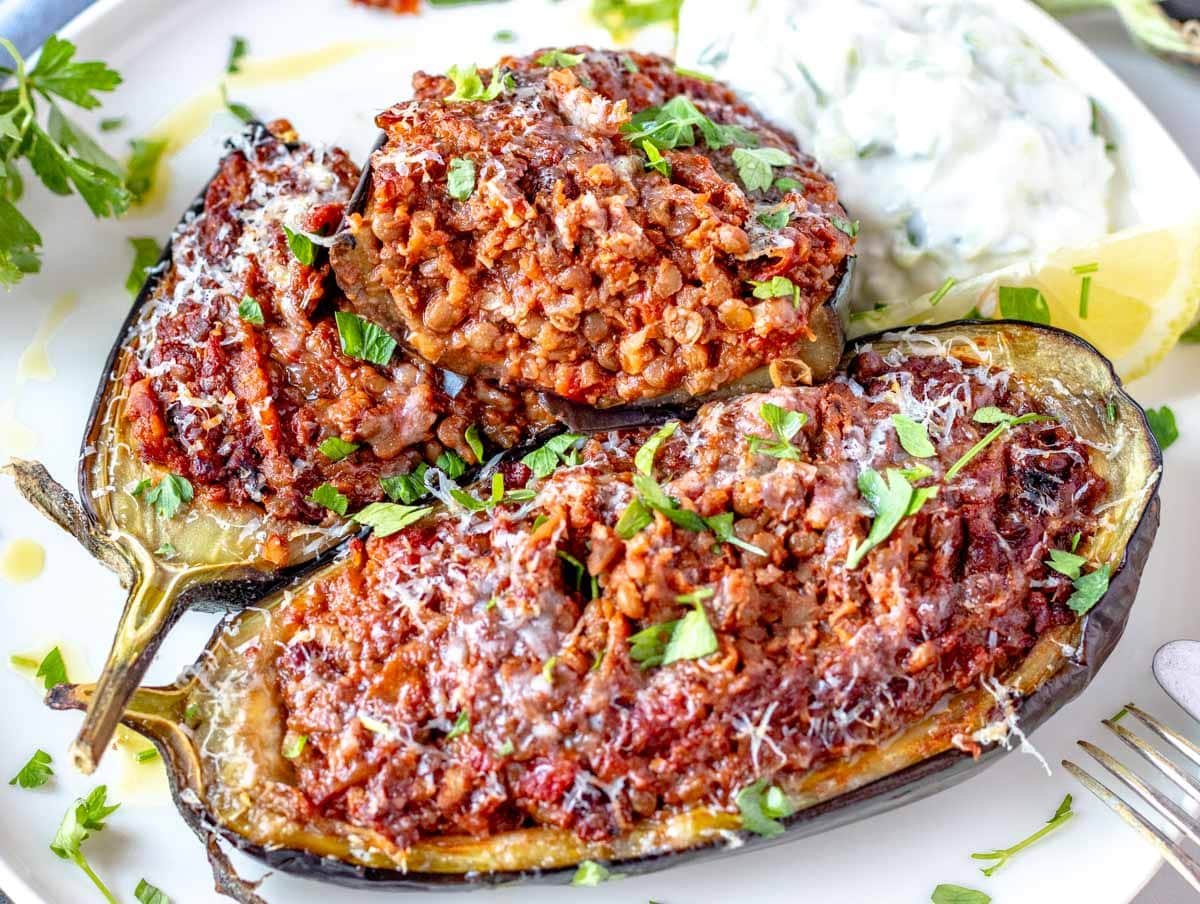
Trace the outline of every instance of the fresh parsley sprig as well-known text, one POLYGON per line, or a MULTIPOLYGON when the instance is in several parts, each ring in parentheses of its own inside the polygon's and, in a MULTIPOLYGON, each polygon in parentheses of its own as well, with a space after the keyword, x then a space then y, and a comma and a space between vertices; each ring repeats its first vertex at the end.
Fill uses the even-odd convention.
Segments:
POLYGON ((760 416, 772 430, 773 438, 768 440, 756 435, 747 437, 750 453, 766 455, 783 460, 799 461, 801 457, 800 452, 791 442, 807 421, 807 414, 786 409, 768 402, 760 406, 760 416))
POLYGON ((114 217, 127 210, 132 200, 121 166, 81 127, 67 117, 59 103, 63 101, 88 110, 101 106, 96 93, 111 91, 121 83, 121 76, 101 61, 74 61, 76 49, 72 43, 52 35, 46 42, 36 63, 31 68, 12 43, 0 37, 0 46, 13 61, 13 68, 0 67, 0 81, 13 76, 14 85, 0 92, 0 285, 10 288, 26 275, 40 270, 42 237, 15 205, 23 195, 24 182, 16 161, 24 157, 37 178, 52 192, 59 195, 79 194, 96 217, 114 217), (40 120, 43 103, 46 114, 44 126, 40 120))
POLYGON ((766 779, 760 779, 739 791, 735 798, 742 820, 742 827, 746 830, 765 837, 773 837, 784 832, 785 826, 779 820, 791 816, 794 810, 781 788, 774 785, 768 786, 766 779))
POLYGON ((8 785, 17 786, 23 789, 34 789, 45 785, 54 774, 51 755, 44 750, 38 749, 10 781, 8 785))
POLYGON ((1006 863, 1013 856, 1064 824, 1072 818, 1072 796, 1067 794, 1051 818, 1044 826, 1011 847, 970 854, 972 859, 987 861, 994 861, 991 866, 981 868, 981 872, 989 877, 1006 863))
POLYGON ((106 798, 107 790, 105 785, 100 785, 85 798, 76 800, 64 817, 49 848, 59 857, 75 864, 88 876, 110 904, 117 904, 117 900, 99 877, 91 868, 81 850, 82 845, 94 832, 102 830, 105 826, 104 820, 118 808, 119 804, 108 805, 106 798))

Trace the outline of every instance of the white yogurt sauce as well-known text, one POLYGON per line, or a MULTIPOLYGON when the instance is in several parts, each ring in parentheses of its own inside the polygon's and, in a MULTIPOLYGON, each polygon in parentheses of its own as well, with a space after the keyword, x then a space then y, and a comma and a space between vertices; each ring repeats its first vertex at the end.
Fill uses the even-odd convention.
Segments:
POLYGON ((1104 138, 1094 132, 1090 97, 1064 77, 992 4, 901 0, 686 0, 679 25, 679 65, 704 71, 727 82, 762 112, 791 130, 837 182, 842 201, 861 226, 855 307, 905 299, 937 288, 949 276, 961 279, 1043 252, 1103 235, 1109 230, 1108 198, 1113 169, 1104 138))

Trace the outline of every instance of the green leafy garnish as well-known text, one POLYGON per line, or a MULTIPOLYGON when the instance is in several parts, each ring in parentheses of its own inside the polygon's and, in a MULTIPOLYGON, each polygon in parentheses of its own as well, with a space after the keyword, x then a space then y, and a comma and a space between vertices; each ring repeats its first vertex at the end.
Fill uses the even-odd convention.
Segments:
POLYGON ((498 748, 496 750, 496 755, 503 757, 511 756, 515 751, 515 747, 511 739, 506 739, 504 743, 498 748))
POLYGON ((561 464, 570 466, 578 463, 577 445, 585 439, 581 434, 565 433, 552 438, 540 447, 524 456, 521 460, 533 473, 536 478, 546 478, 561 464))
POLYGON ((474 63, 465 67, 451 66, 446 75, 454 84, 454 91, 444 99, 448 102, 481 101, 491 101, 516 85, 511 74, 497 70, 493 70, 486 89, 474 63))
POLYGON ((786 193, 795 192, 799 192, 803 194, 803 185, 799 181, 789 177, 780 177, 775 180, 773 184, 776 189, 786 193))
POLYGON ((418 521, 434 510, 432 506, 413 506, 387 502, 377 502, 368 505, 351 517, 356 522, 373 528, 374 535, 382 537, 388 536, 418 521))
POLYGON ((901 414, 895 414, 890 418, 896 430, 901 445, 906 452, 917 458, 929 458, 936 456, 936 451, 930 440, 925 425, 901 414))
POLYGON ((675 433, 679 425, 679 421, 671 421, 659 428, 639 449, 635 455, 634 462, 635 466, 643 475, 653 475, 653 463, 659 449, 663 443, 675 433))
POLYGON ((101 119, 99 123, 99 127, 102 132, 109 132, 117 130, 123 127, 126 123, 126 117, 110 117, 101 119))
POLYGON ((503 501, 505 488, 503 475, 498 472, 493 474, 491 486, 491 496, 485 499, 478 499, 465 490, 459 489, 451 489, 450 494, 453 499, 468 511, 475 512, 490 510, 503 501))
POLYGON ((860 474, 858 480, 859 490, 871 506, 875 516, 868 535, 862 543, 853 540, 846 562, 846 569, 855 570, 868 552, 887 539, 898 524, 909 512, 914 496, 913 487, 898 469, 887 469, 885 477, 872 469, 866 468, 860 474))
POLYGON ((773 837, 783 832, 785 827, 779 820, 791 815, 794 811, 781 789, 773 785, 768 787, 766 779, 760 779, 739 791, 735 799, 741 815, 743 829, 765 837, 773 837))
POLYGON ((450 731, 446 735, 445 739, 450 740, 469 733, 471 729, 469 714, 466 710, 462 710, 458 714, 454 723, 450 731))
POLYGON ((134 259, 125 284, 127 290, 133 298, 137 297, 148 275, 148 271, 155 266, 161 253, 159 245, 155 239, 146 237, 132 237, 128 240, 134 251, 134 259))
POLYGON ((790 211, 788 207, 784 206, 780 206, 759 214, 756 218, 757 222, 769 229, 776 230, 781 229, 787 225, 790 219, 790 211))
POLYGON ((167 141, 163 139, 135 139, 130 142, 131 152, 127 165, 125 184, 135 204, 140 204, 152 190, 157 173, 160 160, 167 147, 167 141))
POLYGON ((1049 307, 1040 290, 1035 288, 1000 286, 998 290, 999 311, 1002 317, 1047 325, 1051 323, 1049 307))
POLYGON ((360 444, 346 441, 336 435, 327 438, 319 444, 318 449, 326 458, 333 462, 341 461, 358 449, 360 444))
POLYGON ((774 276, 770 280, 764 281, 748 280, 753 289, 753 297, 763 299, 778 297, 792 297, 793 307, 799 308, 800 302, 800 289, 789 278, 781 276, 774 276))
POLYGON ((75 62, 75 45, 53 35, 45 42, 35 65, 27 69, 25 60, 10 41, 0 36, 0 46, 14 62, 13 70, 0 68, 0 81, 12 83, 0 92, 0 285, 10 288, 26 275, 39 271, 42 237, 15 205, 22 197, 24 184, 16 162, 23 156, 37 176, 51 192, 60 195, 79 194, 96 217, 118 216, 127 210, 132 200, 120 165, 77 124, 68 118, 59 104, 63 100, 84 109, 94 109, 101 104, 95 93, 111 91, 122 81, 119 74, 100 61, 75 62), (45 126, 38 122, 40 102, 48 112, 45 126))
POLYGON ((251 124, 257 121, 258 117, 254 113, 247 105, 239 102, 230 100, 228 96, 226 86, 222 83, 219 89, 222 102, 228 112, 245 124, 251 124))
POLYGON ((642 143, 642 148, 646 155, 647 159, 644 165, 644 169, 656 171, 666 178, 670 179, 672 172, 670 163, 662 154, 658 147, 651 141, 647 140, 642 143))
POLYGON ((765 439, 757 435, 747 436, 748 446, 752 453, 766 455, 779 459, 797 461, 801 460, 800 452, 791 442, 807 421, 806 413, 792 411, 768 402, 761 405, 759 411, 760 416, 772 431, 773 439, 765 439))
POLYGON ((307 744, 307 735, 289 733, 286 737, 281 752, 282 756, 287 759, 297 759, 301 755, 307 744))
POLYGON ((938 884, 931 895, 931 904, 990 904, 991 900, 990 896, 980 891, 952 884, 938 884))
POLYGON ((102 830, 105 826, 104 820, 118 808, 118 804, 108 805, 106 801, 107 787, 101 784, 91 792, 87 798, 77 800, 66 813, 49 847, 58 857, 76 864, 88 876, 110 904, 117 904, 116 899, 102 881, 91 868, 81 850, 82 843, 90 837, 91 833, 102 830))
POLYGON ((1041 421, 1053 421, 1054 418, 1034 413, 1017 416, 1010 415, 993 406, 987 406, 977 410, 973 416, 974 422, 986 424, 997 424, 994 428, 956 461, 945 473, 944 480, 949 482, 989 445, 1004 432, 1012 427, 1027 423, 1041 421))
POLYGON ((233 36, 231 40, 231 44, 225 71, 229 74, 236 74, 240 72, 240 62, 247 54, 249 49, 247 40, 243 37, 239 36, 233 36))
POLYGON ((566 52, 562 50, 555 49, 542 54, 536 60, 537 65, 546 67, 563 68, 569 68, 579 65, 584 59, 586 55, 566 52))
POLYGON ((493 40, 500 43, 513 43, 516 39, 516 33, 508 29, 503 29, 496 31, 493 35, 493 40))
POLYGON ((350 312, 336 311, 335 318, 342 352, 349 357, 370 362, 382 366, 388 364, 397 345, 396 341, 386 330, 372 322, 350 312))
POLYGON ((169 519, 175 516, 183 505, 192 501, 194 497, 194 491, 191 483, 186 478, 172 473, 163 476, 156 485, 144 479, 135 488, 132 495, 139 496, 156 510, 159 517, 169 519))
POLYGON ((313 489, 306 500, 312 504, 322 506, 341 516, 346 516, 349 504, 348 498, 340 492, 332 484, 324 483, 313 489))
POLYGON ((852 238, 858 235, 860 228, 859 220, 852 221, 836 216, 831 216, 830 221, 835 228, 852 238))
POLYGON ((1072 818, 1072 796, 1067 794, 1049 821, 1034 833, 1009 848, 970 854, 972 859, 988 861, 995 861, 991 866, 980 869, 983 874, 990 877, 1013 856, 1064 824, 1072 818))
POLYGON ((283 223, 283 227, 289 249, 297 261, 306 266, 312 266, 316 256, 316 246, 310 237, 302 231, 295 231, 283 223))
POLYGON ((145 763, 150 762, 158 758, 158 748, 150 747, 137 752, 134 756, 135 761, 139 763, 145 763))
POLYGON ((699 659, 718 651, 718 640, 708 620, 703 600, 713 595, 713 590, 706 588, 701 588, 707 591, 707 596, 701 595, 701 590, 676 599, 693 608, 675 623, 662 658, 662 665, 668 665, 678 661, 699 659))
POLYGON ((705 82, 710 82, 714 81, 714 76, 710 74, 676 65, 673 70, 678 74, 682 76, 699 80, 705 82))
POLYGON ((445 449, 438 457, 435 462, 435 467, 444 472, 452 480, 456 479, 466 472, 466 463, 457 453, 449 449, 445 449))
POLYGON ((579 593, 587 600, 596 599, 600 594, 600 587, 598 578, 590 574, 583 562, 566 550, 556 550, 556 556, 562 561, 564 582, 569 587, 579 593))
POLYGON ((794 163, 792 157, 782 149, 771 147, 738 148, 733 151, 732 158, 744 187, 749 191, 766 190, 772 186, 774 179, 773 167, 790 165, 794 163))
POLYGON ((617 535, 624 540, 628 540, 653 523, 653 514, 636 496, 622 514, 614 529, 617 535))
POLYGON ((653 521, 648 511, 657 511, 677 526, 699 533, 711 531, 719 543, 723 542, 765 557, 765 551, 736 537, 732 530, 733 513, 725 513, 707 518, 690 509, 683 508, 679 501, 667 495, 660 485, 650 475, 638 473, 633 476, 633 485, 638 497, 626 510, 617 524, 616 531, 623 539, 628 539, 653 521))
POLYGON ((1102 564, 1099 568, 1074 580, 1073 585, 1074 591, 1066 603, 1077 615, 1084 615, 1100 600, 1108 589, 1110 577, 1110 568, 1108 564, 1102 564))
POLYGON ((173 544, 167 542, 160 545, 155 551, 155 555, 159 556, 165 559, 171 559, 178 555, 178 551, 173 544))
POLYGON ((631 660, 638 663, 643 670, 662 664, 668 644, 679 620, 672 620, 647 627, 629 637, 631 660))
POLYGON ((451 159, 447 174, 447 190, 451 198, 462 201, 468 199, 474 191, 476 178, 476 168, 474 162, 467 158, 456 157, 451 159))
POLYGON ((742 127, 717 124, 700 112, 691 99, 684 95, 677 95, 660 106, 652 106, 639 111, 621 129, 630 143, 645 148, 645 144, 653 144, 658 150, 695 146, 695 129, 699 130, 708 148, 715 149, 736 144, 753 144, 756 140, 752 133, 742 127))
POLYGON ((1164 450, 1174 443, 1178 439, 1179 434, 1174 413, 1169 406, 1164 405, 1157 409, 1151 408, 1145 409, 1146 419, 1155 438, 1160 448, 1164 450))
POLYGON ((10 781, 8 785, 17 786, 24 789, 34 789, 45 785, 54 772, 50 765, 52 761, 51 755, 44 750, 38 749, 27 762, 10 781))
POLYGON ((484 455, 484 449, 480 433, 480 429, 477 423, 472 423, 465 433, 464 438, 468 446, 472 450, 477 462, 482 462, 484 455))
POLYGON ((584 860, 579 864, 570 885, 589 887, 598 885, 612 877, 611 871, 593 860, 584 860))
POLYGON ((1072 552, 1052 548, 1049 552, 1050 558, 1044 562, 1049 567, 1073 580, 1079 578, 1081 573, 1081 567, 1086 563, 1087 559, 1072 552))
POLYGON ((169 897, 163 892, 143 878, 139 880, 135 890, 135 899, 141 904, 171 904, 169 897))
POLYGON ((930 306, 935 306, 944 299, 957 282, 954 277, 947 277, 940 287, 930 296, 929 301, 930 306))
POLYGON ((260 326, 264 325, 265 321, 263 312, 261 306, 258 301, 249 295, 244 295, 238 306, 238 312, 239 318, 245 322, 255 325, 260 326))
POLYGON ((394 502, 400 502, 410 505, 428 494, 424 482, 424 476, 429 466, 421 462, 414 471, 405 474, 381 477, 380 484, 389 498, 394 502))

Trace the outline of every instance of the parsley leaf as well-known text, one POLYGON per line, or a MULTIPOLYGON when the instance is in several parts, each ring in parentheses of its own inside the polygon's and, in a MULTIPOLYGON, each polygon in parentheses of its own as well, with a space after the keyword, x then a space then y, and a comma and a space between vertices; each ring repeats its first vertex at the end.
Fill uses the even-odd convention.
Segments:
POLYGON ((872 469, 866 468, 860 474, 858 480, 859 489, 873 509, 875 516, 868 535, 862 543, 853 542, 845 564, 847 569, 856 569, 867 553, 885 540, 908 513, 914 496, 913 487, 897 469, 888 469, 885 477, 872 469))
POLYGON ((781 276, 774 276, 770 280, 764 281, 748 280, 753 289, 752 295, 756 298, 763 299, 777 297, 786 297, 790 296, 794 307, 799 309, 800 301, 800 289, 789 278, 781 276))
POLYGON ((1110 577, 1110 566, 1106 563, 1090 573, 1078 577, 1073 583, 1074 591, 1067 603, 1068 607, 1079 615, 1084 615, 1101 599, 1108 589, 1110 577))
POLYGON ((346 441, 337 436, 332 436, 319 443, 318 450, 327 458, 333 462, 341 461, 358 449, 360 444, 346 441))
POLYGON ((160 518, 169 519, 174 517, 183 505, 192 501, 194 497, 194 491, 191 483, 186 478, 172 473, 164 476, 155 485, 146 480, 141 481, 131 494, 136 496, 140 495, 144 502, 152 506, 160 518))
POLYGON ((771 230, 778 230, 784 228, 789 223, 791 213, 789 208, 781 205, 770 210, 757 215, 756 219, 758 223, 771 230))
POLYGON ((679 620, 672 620, 647 627, 629 637, 631 660, 638 663, 643 670, 662 664, 667 646, 670 641, 679 620))
POLYGON ((222 83, 219 90, 222 102, 227 110, 240 121, 245 124, 250 124, 257 121, 257 117, 249 107, 242 103, 230 100, 228 96, 226 86, 222 83))
POLYGON ((1048 567, 1073 580, 1078 579, 1081 573, 1081 567, 1088 561, 1085 557, 1066 551, 1052 548, 1049 552, 1050 558, 1044 562, 1048 567))
POLYGON ((1051 321, 1049 307, 1042 293, 1036 288, 1000 286, 998 290, 999 309, 1002 317, 1048 325, 1051 321))
POLYGON ((515 83, 511 74, 497 70, 493 70, 486 89, 474 63, 465 67, 451 66, 446 75, 454 84, 454 91, 444 99, 448 102, 479 101, 491 101, 514 87, 515 83))
POLYGON ((148 275, 148 271, 155 266, 161 253, 159 245, 155 239, 146 237, 132 237, 128 240, 134 251, 134 258, 125 286, 130 295, 136 299, 148 275))
POLYGON ((585 55, 566 52, 558 49, 554 49, 546 52, 539 56, 536 61, 539 66, 559 68, 570 68, 576 66, 584 60, 585 55))
POLYGON ((478 499, 465 490, 459 489, 450 489, 450 496, 467 511, 477 512, 490 510, 505 500, 504 476, 498 472, 492 475, 490 498, 478 499))
POLYGON ((477 423, 472 423, 465 433, 464 438, 474 455, 477 463, 482 463, 484 456, 484 449, 479 427, 477 423))
POLYGON ((247 54, 249 50, 249 46, 246 38, 239 36, 233 36, 225 70, 229 74, 236 74, 240 72, 240 62, 247 54))
POLYGON ((656 171, 669 180, 672 173, 671 164, 662 154, 658 147, 651 141, 647 140, 642 143, 642 147, 647 157, 644 167, 645 169, 656 171))
POLYGON ((860 228, 860 223, 856 220, 852 221, 836 216, 831 216, 830 221, 835 228, 852 238, 858 235, 860 228))
POLYGON ((171 904, 170 899, 166 894, 143 878, 139 880, 135 890, 135 899, 141 904, 171 904))
POLYGON ((296 759, 301 755, 307 744, 307 734, 297 734, 289 732, 284 741, 281 751, 281 755, 287 759, 296 759))
POLYGON ((572 465, 577 464, 577 445, 586 438, 580 434, 565 433, 552 438, 540 447, 524 456, 520 461, 529 468, 537 478, 546 478, 561 464, 572 465))
POLYGON ((571 881, 572 886, 590 887, 598 885, 614 876, 612 872, 594 860, 584 860, 579 865, 571 881))
POLYGON ((136 762, 141 763, 146 763, 154 760, 159 756, 158 751, 155 747, 150 747, 137 752, 134 756, 136 762))
POLYGON ((768 787, 766 779, 760 779, 739 791, 735 799, 741 815, 743 829, 765 837, 773 837, 782 833, 786 827, 778 820, 791 815, 794 811, 781 789, 773 785, 768 787))
POLYGON ((746 438, 751 453, 767 455, 778 459, 797 461, 801 460, 800 451, 790 442, 808 420, 805 413, 788 410, 768 402, 761 405, 759 411, 761 417, 771 429, 774 438, 770 441, 754 434, 746 438))
POLYGON ((621 539, 629 539, 654 521, 650 511, 656 511, 678 526, 697 533, 712 532, 718 543, 726 543, 765 557, 765 551, 738 538, 733 532, 733 512, 727 512, 706 518, 694 511, 682 507, 679 501, 668 495, 650 474, 636 473, 632 480, 637 496, 622 515, 615 529, 621 539))
MULTIPOLYGON (((661 664, 665 666, 677 661, 699 659, 718 651, 718 640, 708 620, 702 597, 692 593, 687 600, 679 600, 693 606, 692 610, 676 622, 664 652, 661 664)), ((713 594, 709 589, 708 597, 713 594)))
POLYGON ((973 416, 974 422, 986 424, 997 424, 994 428, 950 466, 943 477, 946 482, 951 481, 959 473, 992 442, 1004 432, 1012 427, 1027 423, 1039 421, 1053 421, 1054 418, 1033 413, 1017 416, 1010 415, 993 406, 987 406, 977 410, 973 416))
POLYGON ((893 414, 891 420, 897 433, 901 446, 911 455, 917 458, 929 458, 935 456, 936 450, 929 439, 927 431, 924 425, 902 414, 893 414))
POLYGON ((675 433, 679 425, 679 421, 671 421, 659 428, 639 449, 635 455, 634 460, 635 467, 644 475, 653 475, 653 463, 659 449, 663 443, 675 433))
POLYGON ((24 789, 33 789, 45 785, 54 772, 50 765, 52 761, 51 755, 44 750, 38 749, 27 762, 10 781, 8 785, 17 786, 24 789))
POLYGON ((265 323, 264 315, 261 306, 257 300, 247 294, 242 299, 238 307, 238 314, 241 320, 254 325, 261 326, 265 323))
POLYGON ((428 469, 428 465, 421 463, 410 473, 392 476, 380 477, 380 483, 384 491, 393 502, 399 502, 411 504, 427 495, 428 491, 424 483, 424 476, 428 469))
POLYGON ((130 141, 131 153, 126 169, 125 184, 135 204, 141 204, 152 190, 156 179, 160 161, 167 147, 167 141, 163 139, 135 139, 130 141))
POLYGON ((622 514, 614 529, 619 538, 628 540, 653 523, 653 516, 651 512, 642 502, 639 498, 635 497, 622 514))
POLYGON ((323 483, 312 490, 306 500, 312 504, 322 506, 341 516, 346 516, 349 504, 348 498, 329 483, 323 483))
POLYGON ((102 830, 105 826, 104 820, 118 808, 118 804, 108 805, 106 800, 107 786, 99 785, 86 798, 77 800, 66 813, 49 847, 60 858, 76 864, 92 881, 110 904, 117 904, 115 897, 91 868, 81 850, 82 843, 88 839, 93 832, 102 830))
POLYGON ((61 684, 65 684, 69 681, 64 661, 59 647, 55 646, 46 655, 37 666, 35 677, 44 679, 43 686, 45 690, 50 690, 61 684))
POLYGON ((461 710, 457 716, 454 725, 444 738, 450 740, 470 732, 471 728, 471 724, 469 714, 466 710, 461 710))
POLYGON ((515 751, 515 746, 509 737, 496 751, 497 756, 504 757, 511 756, 515 751))
POLYGON ((390 336, 385 329, 353 313, 337 311, 335 317, 342 352, 349 357, 367 361, 380 366, 388 364, 397 345, 396 340, 390 336))
POLYGON ((447 449, 440 454, 435 462, 435 466, 446 474, 451 479, 456 479, 466 472, 466 464, 462 458, 453 450, 447 449))
POLYGON ((738 148, 733 151, 732 159, 738 170, 738 175, 747 191, 766 190, 772 186, 774 180, 773 167, 790 165, 794 162, 790 155, 781 149, 772 147, 763 147, 759 148, 738 148))
POLYGON ((447 172, 447 191, 451 198, 462 201, 468 199, 475 189, 476 177, 476 167, 474 162, 468 158, 456 157, 451 159, 447 172))
POLYGON ((708 148, 715 149, 735 144, 752 144, 757 140, 751 132, 739 126, 717 124, 699 110, 691 99, 684 95, 677 95, 660 106, 652 106, 637 112, 621 129, 630 143, 642 147, 649 155, 648 144, 653 144, 657 150, 695 146, 695 129, 699 129, 708 148))
POLYGON ((283 227, 289 249, 297 261, 306 266, 313 266, 316 255, 316 246, 310 237, 302 231, 293 230, 284 223, 283 227))
POLYGON ((989 878, 1013 856, 1064 824, 1072 818, 1072 796, 1067 794, 1049 821, 1034 833, 1009 848, 988 851, 970 854, 972 859, 988 861, 996 861, 989 867, 981 868, 981 872, 989 878))
POLYGON ((102 132, 108 132, 117 130, 125 126, 126 121, 125 117, 111 117, 101 119, 99 123, 99 127, 102 132))
POLYGON ((1178 439, 1179 434, 1174 413, 1169 406, 1164 405, 1157 409, 1151 408, 1145 409, 1145 415, 1151 430, 1161 450, 1165 450, 1178 439))
POLYGON ((933 904, 990 904, 991 900, 990 896, 980 891, 952 884, 940 884, 934 889, 930 899, 933 904))
POLYGON ((433 506, 412 506, 386 502, 376 502, 367 506, 351 517, 355 522, 372 527, 376 536, 386 537, 418 521, 433 511, 433 506))

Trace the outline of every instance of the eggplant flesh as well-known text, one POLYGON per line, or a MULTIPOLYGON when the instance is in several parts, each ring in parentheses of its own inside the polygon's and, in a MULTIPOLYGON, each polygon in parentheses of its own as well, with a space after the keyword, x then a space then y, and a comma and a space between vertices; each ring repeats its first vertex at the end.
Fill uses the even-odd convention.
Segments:
MULTIPOLYGON (((863 339, 850 350, 940 355, 1012 369, 1040 411, 1068 426, 1094 452, 1088 464, 1108 483, 1102 501, 1094 507, 1096 526, 1080 553, 1113 569, 1108 591, 1084 618, 1046 630, 1025 657, 999 678, 1011 696, 1007 705, 982 686, 945 697, 944 704, 878 745, 804 773, 777 779, 797 813, 787 820, 787 831, 774 839, 750 837, 748 848, 806 836, 879 813, 955 784, 1002 756, 1008 746, 982 735, 975 757, 961 749, 962 740, 1013 717, 1028 734, 1083 690, 1107 658, 1124 629, 1157 526, 1161 454, 1140 408, 1123 390, 1107 361, 1081 339, 1053 328, 1003 322, 962 322, 863 339)), ((507 831, 485 838, 434 836, 402 849, 374 831, 322 816, 298 816, 262 793, 263 781, 295 783, 295 770, 281 752, 285 738, 269 673, 248 664, 243 654, 300 588, 293 585, 250 610, 227 617, 187 677, 168 687, 138 689, 122 721, 151 739, 163 753, 177 806, 187 823, 204 839, 219 835, 274 868, 340 884, 405 888, 507 883, 524 877, 563 882, 582 859, 606 861, 624 875, 652 871, 699 857, 723 856, 735 848, 725 842, 743 826, 737 813, 703 807, 651 817, 609 841, 588 841, 562 829, 542 827, 507 831)), ((87 686, 60 686, 50 696, 55 708, 87 708, 94 689, 87 686)), ((345 562, 332 562, 312 577, 333 575, 345 562)))

